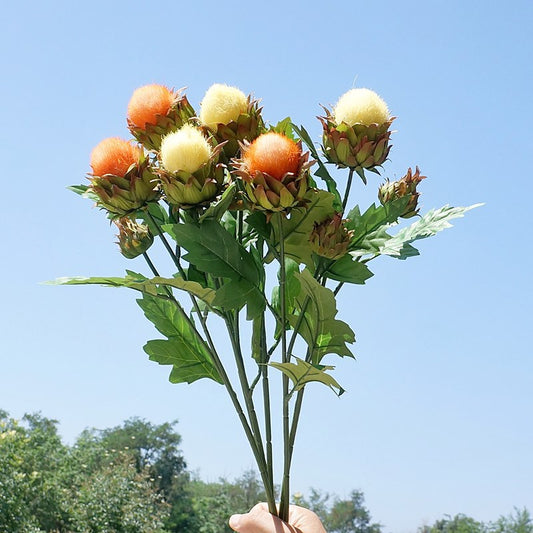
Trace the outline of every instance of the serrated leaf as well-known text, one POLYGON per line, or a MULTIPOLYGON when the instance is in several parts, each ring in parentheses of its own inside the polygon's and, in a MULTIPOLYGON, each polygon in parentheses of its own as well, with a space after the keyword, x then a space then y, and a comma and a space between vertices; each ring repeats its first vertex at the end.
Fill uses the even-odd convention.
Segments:
POLYGON ((367 265, 356 260, 351 255, 346 255, 334 262, 325 273, 328 278, 341 282, 357 284, 364 284, 366 280, 373 276, 367 265))
POLYGON ((155 296, 160 293, 159 286, 166 286, 178 289, 183 290, 199 298, 212 307, 215 296, 215 291, 209 288, 205 288, 197 282, 184 280, 181 278, 173 278, 155 277, 150 279, 138 274, 128 271, 128 275, 124 277, 68 277, 60 278, 48 283, 58 285, 98 285, 112 287, 124 287, 155 296))
POLYGON ((246 280, 242 279, 228 281, 217 290, 213 304, 225 310, 241 309, 245 305, 247 305, 247 319, 252 320, 261 315, 265 308, 266 303, 259 289, 246 280))
POLYGON ((405 209, 410 199, 410 195, 395 200, 384 205, 379 205, 373 204, 361 215, 357 205, 348 213, 346 225, 347 229, 354 231, 350 244, 349 251, 359 251, 365 253, 376 253, 390 237, 385 231, 392 224, 397 223, 398 219, 405 209))
POLYGON ((217 202, 211 203, 204 213, 200 218, 199 221, 202 222, 208 219, 220 220, 222 217, 228 210, 230 206, 234 201, 237 188, 236 184, 232 183, 224 192, 220 198, 217 202))
POLYGON ((298 332, 308 345, 311 355, 312 364, 319 364, 325 354, 334 353, 343 356, 354 357, 346 344, 355 342, 355 335, 348 324, 335 318, 337 314, 335 297, 332 291, 318 283, 307 269, 300 273, 293 276, 300 282, 301 290, 295 301, 295 312, 289 315, 288 320, 293 328, 298 327, 298 332), (302 313, 303 317, 299 320, 302 313))
POLYGON ((414 247, 410 246, 412 242, 432 236, 445 229, 452 227, 449 221, 456 218, 463 217, 465 212, 480 206, 484 204, 475 204, 468 207, 452 207, 447 205, 440 208, 431 210, 411 225, 401 230, 384 244, 379 253, 404 259, 413 255, 418 255, 418 251, 414 247))
POLYGON ((341 212, 342 210, 342 202, 341 197, 338 191, 336 182, 327 169, 327 168, 320 158, 317 150, 309 134, 303 126, 298 127, 292 124, 292 127, 299 137, 301 138, 308 148, 313 158, 317 162, 318 170, 314 171, 314 175, 320 177, 326 184, 328 191, 334 195, 334 206, 336 211, 341 212))
POLYGON ((306 362, 301 359, 297 358, 297 363, 269 363, 269 365, 279 370, 290 378, 294 386, 294 391, 301 390, 308 382, 317 382, 322 383, 334 391, 338 396, 342 395, 345 391, 332 376, 326 373, 326 370, 334 370, 333 366, 315 365, 306 362))
MULTIPOLYGON (((311 267, 313 263, 311 246, 309 241, 309 237, 313 229, 315 222, 320 222, 331 216, 336 212, 333 206, 334 201, 334 197, 331 193, 320 190, 310 190, 304 198, 308 202, 305 207, 292 209, 289 218, 281 218, 282 229, 285 242, 284 246, 286 255, 297 262, 305 264, 311 267)), ((280 238, 279 227, 277 223, 272 223, 273 231, 273 246, 277 248, 279 246, 280 238)))
POLYGON ((222 384, 222 380, 211 358, 210 352, 202 338, 197 332, 181 306, 175 302, 168 301, 161 298, 153 297, 145 294, 142 299, 137 300, 145 315, 167 339, 160 339, 148 341, 144 348, 150 359, 164 365, 172 365, 172 371, 169 380, 174 383, 186 382, 191 383, 202 378, 208 378, 222 384))
POLYGON ((236 239, 217 222, 209 219, 198 225, 192 223, 168 225, 164 228, 176 241, 180 245, 188 251, 184 258, 201 270, 218 277, 224 277, 236 280, 243 278, 257 287, 260 279, 260 274, 253 258, 249 252, 238 243, 236 239))

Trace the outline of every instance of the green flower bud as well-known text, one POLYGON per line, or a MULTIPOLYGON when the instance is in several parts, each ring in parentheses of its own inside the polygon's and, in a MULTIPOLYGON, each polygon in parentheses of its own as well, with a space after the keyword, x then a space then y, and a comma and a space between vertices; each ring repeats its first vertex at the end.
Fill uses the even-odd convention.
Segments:
POLYGON ((128 217, 123 217, 114 221, 119 230, 118 238, 118 242, 122 255, 129 259, 132 259, 143 253, 150 248, 154 239, 149 229, 146 225, 140 224, 128 217))
POLYGON ((345 227, 341 212, 327 219, 320 223, 315 223, 314 228, 310 236, 310 241, 313 251, 318 255, 329 259, 336 260, 344 256, 347 252, 353 233, 345 227))
POLYGON ((427 176, 421 176, 417 166, 414 175, 411 168, 409 168, 406 175, 398 181, 391 182, 388 180, 380 186, 378 193, 378 197, 381 204, 384 205, 399 198, 410 196, 408 203, 404 211, 400 216, 403 218, 410 218, 418 214, 419 208, 417 207, 420 194, 417 190, 418 184, 427 176))

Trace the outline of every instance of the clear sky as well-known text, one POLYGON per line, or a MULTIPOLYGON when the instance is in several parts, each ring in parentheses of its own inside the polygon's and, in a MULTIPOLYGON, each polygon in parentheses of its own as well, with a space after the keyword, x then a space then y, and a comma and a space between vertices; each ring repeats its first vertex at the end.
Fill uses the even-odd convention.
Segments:
MULTIPOLYGON (((391 154, 383 175, 400 178, 408 166, 418 165, 429 178, 421 186, 423 208, 487 203, 454 222, 454 228, 419 244, 422 255, 404 262, 384 258, 374 264, 375 277, 365 286, 349 287, 339 298, 340 315, 357 332, 356 361, 340 361, 335 375, 348 392, 339 399, 318 384, 307 394, 293 468, 293 489, 305 492, 312 486, 345 496, 355 487, 364 491, 372 516, 393 533, 406 533, 445 514, 462 512, 487 521, 523 505, 533 510, 533 401, 531 197, 532 105, 533 5, 528 1, 408 1, 268 2, 161 1, 153 4, 133 1, 3 2, 0 38, 2 82, 0 88, 3 124, 0 147, 3 191, 0 275, 4 283, 0 311, 0 407, 17 417, 35 410, 60 421, 60 433, 70 442, 86 427, 107 428, 135 415, 160 423, 178 418, 186 460, 205 480, 236 476, 254 463, 223 388, 208 382, 177 386, 167 383, 168 369, 149 362, 141 345, 158 335, 135 304, 133 292, 95 287, 50 287, 38 282, 66 275, 122 275, 125 268, 146 271, 141 261, 126 262, 116 249, 114 233, 102 213, 64 187, 85 181, 91 148, 106 136, 127 136, 124 111, 134 88, 152 82, 188 88, 189 100, 196 106, 211 83, 224 81, 262 99, 265 118, 274 123, 288 115, 319 139, 319 104, 329 105, 352 86, 369 87, 381 94, 397 118, 391 154)), ((351 197, 365 207, 375 200, 378 176, 351 197)))

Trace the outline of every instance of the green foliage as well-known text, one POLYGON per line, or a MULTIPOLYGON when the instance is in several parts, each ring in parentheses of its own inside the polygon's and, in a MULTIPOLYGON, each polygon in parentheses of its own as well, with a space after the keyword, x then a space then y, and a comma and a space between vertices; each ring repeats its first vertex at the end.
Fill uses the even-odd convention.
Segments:
POLYGON ((334 366, 328 366, 308 363, 296 357, 297 363, 270 363, 270 366, 276 368, 288 376, 293 383, 293 391, 301 390, 308 382, 317 382, 322 383, 330 388, 340 396, 345 392, 344 390, 333 377, 325 372, 328 370, 333 370, 334 366))
POLYGON ((303 141, 304 141, 317 165, 317 170, 315 170, 314 175, 321 178, 326 184, 327 190, 334 196, 334 202, 333 204, 336 211, 341 212, 342 210, 342 202, 340 194, 338 191, 336 182, 330 174, 326 166, 322 161, 314 144, 309 134, 303 126, 297 127, 293 124, 292 126, 294 130, 303 141))
POLYGON ((147 342, 144 348, 150 359, 164 365, 173 365, 169 380, 174 383, 185 382, 190 383, 202 378, 209 378, 222 383, 220 376, 213 363, 209 350, 180 305, 174 302, 145 294, 142 299, 137 300, 145 315, 167 339, 152 340, 147 342))
POLYGON ((301 273, 294 272, 293 275, 300 285, 301 290, 294 300, 294 311, 289 317, 289 321, 292 327, 296 329, 308 345, 310 355, 309 360, 315 364, 319 364, 324 355, 332 353, 342 356, 354 357, 346 344, 355 342, 355 336, 348 324, 335 318, 337 314, 336 302, 333 292, 329 289, 320 285, 307 269, 301 273))
POLYGON ((224 284, 218 291, 213 305, 228 309, 238 309, 247 304, 248 308, 248 319, 252 320, 260 314, 265 309, 265 303, 261 288, 262 273, 253 256, 225 229, 216 221, 207 218, 200 226, 193 223, 171 225, 164 228, 187 252, 184 258, 199 269, 211 275, 216 277, 229 279, 230 286, 224 289, 224 284))
POLYGON ((418 529, 418 533, 518 533, 533 533, 533 519, 527 508, 519 509, 515 508, 513 513, 506 516, 501 516, 494 522, 485 523, 478 521, 471 517, 461 514, 452 517, 448 515, 444 518, 436 521, 432 526, 424 526, 418 529))
MULTIPOLYGON (((306 206, 292 209, 289 218, 281 217, 281 229, 284 239, 284 247, 286 256, 292 259, 298 263, 302 263, 313 268, 312 250, 309 238, 315 224, 320 222, 335 214, 334 202, 335 198, 330 192, 310 190, 304 199, 306 202, 306 206)), ((279 245, 281 236, 278 224, 272 224, 272 228, 273 236, 270 242, 274 248, 279 248, 279 245)))
POLYGON ((401 230, 393 237, 385 241, 378 251, 382 254, 394 256, 400 259, 404 259, 414 255, 418 255, 418 251, 409 244, 412 242, 432 236, 445 229, 452 227, 449 221, 455 218, 464 216, 464 213, 483 204, 476 204, 468 207, 455 207, 445 206, 439 209, 433 209, 421 217, 410 226, 401 230))
POLYGON ((341 499, 335 496, 330 504, 329 501, 331 496, 318 490, 312 489, 308 500, 301 495, 296 496, 294 503, 311 509, 318 515, 328 533, 382 533, 382 527, 380 524, 371 522, 371 516, 369 511, 364 505, 364 497, 362 491, 352 491, 349 499, 341 499))

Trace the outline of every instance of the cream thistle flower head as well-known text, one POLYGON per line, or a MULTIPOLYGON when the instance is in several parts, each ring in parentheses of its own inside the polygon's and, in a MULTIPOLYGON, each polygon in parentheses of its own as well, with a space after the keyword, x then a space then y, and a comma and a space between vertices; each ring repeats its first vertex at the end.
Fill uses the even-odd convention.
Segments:
POLYGON ((367 126, 371 124, 383 124, 390 120, 390 114, 387 105, 379 95, 373 91, 365 88, 356 88, 350 90, 340 97, 333 110, 333 116, 336 124, 345 123, 350 126, 357 124, 362 124, 367 126))
POLYGON ((212 156, 212 149, 205 137, 199 129, 189 124, 186 124, 177 131, 166 135, 162 140, 160 153, 162 165, 167 171, 172 172, 185 171, 190 173, 194 173, 203 165, 209 161, 212 156))
POLYGON ((244 93, 237 88, 222 84, 213 84, 207 91, 201 103, 200 119, 201 123, 211 129, 216 129, 218 123, 227 124, 238 119, 239 115, 247 112, 248 108, 248 100, 244 93))

